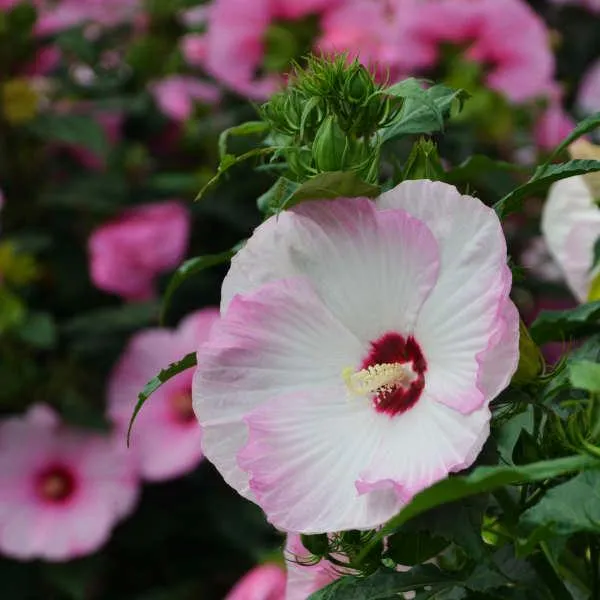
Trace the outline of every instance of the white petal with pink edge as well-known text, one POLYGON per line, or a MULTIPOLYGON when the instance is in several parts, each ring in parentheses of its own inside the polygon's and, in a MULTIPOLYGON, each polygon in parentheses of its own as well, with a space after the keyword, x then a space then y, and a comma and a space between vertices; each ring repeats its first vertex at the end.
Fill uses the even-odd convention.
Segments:
POLYGON ((379 197, 378 205, 383 208, 401 208, 426 223, 434 234, 440 249, 440 274, 434 289, 421 308, 415 330, 415 335, 428 362, 427 393, 437 400, 466 414, 486 404, 486 394, 476 384, 484 353, 491 349, 490 341, 499 325, 499 316, 510 288, 510 272, 506 266, 506 245, 500 222, 492 209, 473 197, 461 195, 454 187, 444 183, 425 181, 406 181, 379 197))
POLYGON ((590 190, 583 176, 577 176, 558 181, 551 186, 542 214, 541 228, 550 252, 562 269, 569 286, 579 301, 586 302, 591 279, 590 268, 592 266, 594 237, 600 237, 600 210, 595 204, 590 190), (585 237, 580 241, 573 238, 573 232, 580 226, 585 237))

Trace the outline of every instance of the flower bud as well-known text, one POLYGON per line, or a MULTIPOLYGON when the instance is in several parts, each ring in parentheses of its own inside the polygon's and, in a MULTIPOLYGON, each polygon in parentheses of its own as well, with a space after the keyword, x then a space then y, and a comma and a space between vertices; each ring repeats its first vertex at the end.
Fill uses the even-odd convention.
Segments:
POLYGON ((519 361, 517 370, 513 376, 512 383, 521 384, 525 384, 535 380, 542 371, 545 363, 539 347, 535 344, 522 320, 521 319, 519 327, 520 336, 519 339, 519 361))
POLYGON ((376 88, 372 77, 364 66, 355 63, 352 68, 345 83, 343 93, 346 100, 354 104, 363 104, 372 95, 376 88))
POLYGON ((349 140, 338 124, 335 116, 329 115, 324 120, 318 130, 315 137, 312 149, 313 156, 317 169, 322 172, 343 170, 344 169, 349 147, 349 140))

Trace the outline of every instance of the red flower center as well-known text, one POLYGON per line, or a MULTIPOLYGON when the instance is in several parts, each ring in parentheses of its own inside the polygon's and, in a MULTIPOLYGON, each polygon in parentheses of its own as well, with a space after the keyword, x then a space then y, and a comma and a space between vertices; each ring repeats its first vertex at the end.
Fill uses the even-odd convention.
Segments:
POLYGON ((37 491, 39 495, 43 500, 55 503, 59 503, 66 502, 74 494, 76 487, 76 480, 71 470, 66 467, 59 465, 55 465, 46 469, 39 474, 37 484, 37 491))
POLYGON ((419 345, 412 335, 406 338, 400 334, 391 331, 371 343, 371 350, 362 364, 363 372, 374 372, 384 365, 391 374, 391 378, 380 385, 374 390, 373 403, 376 411, 393 416, 401 414, 414 406, 420 397, 425 384, 425 373, 427 369, 427 364, 419 345))
POLYGON ((188 424, 196 420, 193 409, 192 397, 191 390, 187 390, 183 389, 173 393, 170 397, 171 408, 175 419, 178 423, 188 424))

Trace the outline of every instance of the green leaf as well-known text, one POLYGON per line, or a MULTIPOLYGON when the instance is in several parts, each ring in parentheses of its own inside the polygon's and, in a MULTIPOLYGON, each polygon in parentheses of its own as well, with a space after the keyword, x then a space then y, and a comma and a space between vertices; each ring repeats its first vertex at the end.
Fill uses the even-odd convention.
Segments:
POLYGON ((235 254, 236 250, 229 250, 222 253, 197 257, 185 261, 175 272, 171 278, 163 297, 163 301, 160 316, 160 322, 164 323, 167 311, 174 293, 186 280, 206 269, 229 261, 235 254))
POLYGON ((389 87, 383 91, 388 95, 405 99, 412 99, 417 103, 426 106, 429 110, 431 117, 435 122, 436 130, 443 130, 444 124, 444 117, 440 109, 426 89, 421 84, 416 78, 408 78, 389 87))
POLYGON ((301 185, 284 177, 280 177, 268 190, 257 199, 257 206, 261 213, 268 215, 275 214, 281 210, 286 205, 293 194, 301 185))
MULTIPOLYGON (((408 531, 402 531, 389 537, 387 541, 387 549, 384 556, 391 558, 398 564, 409 566, 417 565, 423 563, 437 555, 449 545, 449 541, 441 537, 438 537, 429 532, 425 531, 414 532, 408 531)), ((434 526, 431 530, 435 531, 434 526)))
POLYGON ((463 90, 456 90, 440 84, 433 86, 426 91, 428 99, 432 101, 437 110, 432 110, 430 102, 424 103, 422 99, 410 97, 405 100, 397 116, 392 123, 380 131, 381 142, 387 142, 400 137, 413 134, 427 134, 442 130, 438 115, 439 111, 444 118, 448 118, 456 102, 460 107, 469 94, 463 90))
POLYGON ((360 578, 348 576, 341 578, 324 588, 312 594, 308 600, 384 600, 401 593, 421 589, 427 586, 438 588, 452 588, 460 582, 450 575, 443 572, 437 567, 433 565, 421 565, 405 572, 398 572, 390 570, 381 569, 366 578, 360 578))
POLYGON ((68 321, 63 327, 64 333, 71 336, 100 336, 116 332, 126 332, 138 329, 156 321, 159 313, 159 303, 152 301, 152 302, 128 304, 109 308, 96 309, 82 314, 68 321))
POLYGON ((43 113, 37 116, 34 122, 29 125, 29 129, 40 138, 47 141, 56 142, 85 147, 100 157, 105 157, 108 151, 108 145, 105 133, 100 123, 90 116, 86 115, 43 113))
POLYGON ((486 155, 476 155, 471 156, 459 165, 449 170, 446 175, 446 181, 450 183, 468 182, 480 176, 484 172, 495 173, 499 172, 508 173, 523 173, 528 171, 527 167, 502 161, 495 160, 490 158, 486 155))
POLYGON ((27 343, 35 347, 45 349, 51 348, 56 344, 57 338, 57 331, 55 323, 50 314, 41 312, 28 313, 25 321, 18 330, 18 334, 21 339, 27 343))
POLYGON ((595 393, 600 392, 600 364, 589 361, 579 361, 568 364, 570 381, 575 388, 583 389, 595 393))
POLYGON ((249 121, 227 129, 220 134, 218 144, 220 158, 222 159, 228 154, 227 147, 227 142, 230 136, 245 136, 266 134, 269 129, 269 124, 263 121, 249 121))
POLYGON ((373 198, 379 195, 380 191, 379 187, 362 181, 357 175, 351 172, 335 171, 337 172, 330 172, 322 173, 310 179, 304 183, 290 196, 288 200, 282 208, 287 209, 304 201, 316 199, 332 199, 340 197, 366 197, 373 198))
POLYGON ((534 426, 534 414, 532 405, 528 404, 523 412, 518 413, 502 424, 500 428, 495 431, 494 436, 501 459, 508 464, 514 464, 513 457, 513 451, 522 432, 525 431, 532 434, 534 426))
POLYGON ((421 138, 415 143, 409 156, 403 172, 403 180, 427 179, 441 181, 445 181, 445 173, 438 154, 436 144, 430 140, 421 138))
POLYGON ((143 406, 151 394, 155 392, 162 384, 168 381, 180 373, 197 365, 197 357, 195 352, 191 352, 179 361, 172 363, 166 368, 160 371, 158 375, 148 382, 141 393, 138 396, 138 401, 135 407, 129 423, 127 434, 127 445, 129 446, 132 429, 135 419, 143 406))
POLYGON ((447 171, 444 177, 445 182, 458 186, 468 186, 468 190, 488 190, 493 197, 501 197, 513 190, 516 184, 515 175, 530 175, 530 169, 523 166, 501 161, 494 160, 485 155, 473 155, 457 166, 447 171))
POLYGON ((530 332, 535 342, 541 345, 551 341, 563 341, 588 336, 596 331, 600 330, 600 301, 580 305, 573 309, 558 311, 542 311, 530 328, 530 332))
POLYGON ((218 182, 222 175, 232 167, 254 157, 261 156, 274 153, 281 149, 277 147, 268 147, 266 148, 256 148, 239 156, 235 156, 231 154, 226 154, 221 157, 217 172, 203 187, 198 193, 195 199, 196 202, 201 199, 208 189, 212 187, 218 182))
POLYGON ((424 512, 443 504, 510 485, 516 485, 548 479, 588 468, 600 468, 600 461, 587 456, 576 455, 568 457, 538 462, 523 466, 480 466, 468 475, 450 477, 435 484, 416 495, 402 510, 399 514, 390 520, 366 546, 359 559, 370 551, 371 547, 386 536, 396 532, 404 523, 424 512))
POLYGON ((561 142, 548 158, 544 164, 540 168, 543 172, 561 153, 567 149, 569 145, 581 137, 594 130, 600 126, 600 113, 596 113, 589 116, 577 124, 573 131, 561 142))
POLYGON ((520 523, 527 528, 542 527, 548 528, 548 535, 569 535, 581 531, 600 533, 600 471, 587 471, 580 474, 568 481, 549 490, 541 500, 521 516, 520 523))
POLYGON ((494 205, 494 208, 501 219, 514 212, 520 208, 523 200, 527 197, 534 195, 538 195, 546 192, 548 187, 555 182, 567 178, 588 173, 600 171, 600 161, 575 159, 565 163, 555 164, 544 167, 539 167, 529 181, 514 190, 505 196, 494 205))

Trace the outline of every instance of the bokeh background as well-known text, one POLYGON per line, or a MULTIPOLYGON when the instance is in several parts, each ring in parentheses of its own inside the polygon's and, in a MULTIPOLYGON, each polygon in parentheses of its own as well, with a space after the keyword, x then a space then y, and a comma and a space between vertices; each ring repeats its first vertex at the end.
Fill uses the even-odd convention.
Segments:
MULTIPOLYGON (((160 369, 198 348, 216 318, 225 263, 199 272, 179 286, 160 325, 161 295, 176 268, 187 258, 225 252, 250 235, 263 218, 255 202, 277 177, 268 166, 250 162, 234 169, 198 203, 192 199, 217 169, 219 133, 230 126, 256 118, 256 108, 282 85, 292 63, 310 51, 347 52, 373 68, 379 78, 425 77, 467 89, 473 97, 443 135, 434 136, 446 165, 454 167, 474 153, 528 166, 545 156, 569 132, 577 119, 600 109, 600 1, 449 0, 143 0, 0 0, 0 537, 0 597, 7 600, 222 600, 245 573, 261 563, 282 564, 283 536, 269 526, 258 508, 238 497, 200 455, 199 429, 191 412, 189 373, 181 375, 152 398, 135 427, 131 450, 125 448, 125 428, 139 392, 160 369)), ((505 223, 511 258, 527 276, 515 282, 514 297, 527 320, 543 308, 566 308, 574 303, 540 236, 539 219, 543 199, 532 199, 523 213, 505 223)), ((518 183, 513 173, 490 177, 484 171, 468 174, 469 190, 490 203, 518 183)), ((257 142, 251 137, 230 139, 231 150, 239 155, 257 142)), ((394 149, 398 165, 405 161, 411 140, 404 140, 394 149)), ((556 360, 560 347, 545 348, 549 362, 556 360)), ((237 598, 279 599, 245 592, 237 598)))

